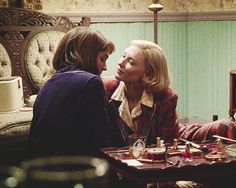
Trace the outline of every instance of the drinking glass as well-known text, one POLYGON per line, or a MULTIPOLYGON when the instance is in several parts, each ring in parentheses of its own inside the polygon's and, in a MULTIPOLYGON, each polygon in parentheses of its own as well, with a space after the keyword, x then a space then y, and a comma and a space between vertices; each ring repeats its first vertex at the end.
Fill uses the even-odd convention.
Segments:
POLYGON ((7 165, 0 165, 0 187, 3 188, 22 188, 25 180, 26 175, 24 171, 20 168, 15 166, 7 165))
POLYGON ((108 184, 107 183, 107 173, 109 168, 108 164, 105 160, 98 158, 94 157, 78 156, 52 156, 48 157, 35 159, 24 161, 21 164, 22 169, 24 169, 27 175, 26 179, 25 188, 90 188, 99 187, 106 188, 108 184))

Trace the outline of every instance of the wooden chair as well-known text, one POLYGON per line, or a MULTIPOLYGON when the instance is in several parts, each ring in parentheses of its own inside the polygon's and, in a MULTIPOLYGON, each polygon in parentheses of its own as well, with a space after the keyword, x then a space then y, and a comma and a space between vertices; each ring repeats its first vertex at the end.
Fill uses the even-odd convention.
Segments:
MULTIPOLYGON (((52 67, 52 63, 53 55, 60 41, 64 34, 75 26, 67 17, 55 17, 42 13, 19 8, 0 8, 0 77, 6 77, 19 76, 22 78, 24 98, 26 99, 33 94, 37 94, 37 93, 47 80, 47 76, 52 67)), ((32 109, 22 110, 12 113, 0 113, 0 142, 1 154, 0 159, 4 156, 2 151, 16 151, 18 146, 27 141, 29 129, 32 117, 32 109)), ((6 158, 10 159, 9 154, 6 158)))

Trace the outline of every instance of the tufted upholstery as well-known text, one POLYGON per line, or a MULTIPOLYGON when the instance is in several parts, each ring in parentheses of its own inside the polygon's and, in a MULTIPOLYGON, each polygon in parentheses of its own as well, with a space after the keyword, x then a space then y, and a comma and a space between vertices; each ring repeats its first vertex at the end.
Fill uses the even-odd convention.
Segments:
POLYGON ((29 76, 32 83, 36 88, 40 89, 46 82, 49 78, 48 75, 50 71, 52 68, 52 63, 53 55, 61 39, 64 35, 66 33, 59 31, 46 31, 39 33, 36 35, 30 40, 26 49, 25 56, 25 65, 29 76))
POLYGON ((5 47, 0 43, 0 77, 10 77, 12 75, 12 71, 10 58, 7 51, 5 47))
MULTIPOLYGON (((52 63, 53 55, 61 39, 67 31, 74 27, 73 23, 66 17, 55 17, 45 14, 24 9, 16 8, 0 8, 0 77, 21 76, 23 83, 24 99, 28 98, 34 94, 37 94, 38 90, 44 85, 51 75, 52 69, 52 63)), ((0 146, 7 144, 13 144, 27 141, 28 133, 32 117, 32 108, 25 108, 13 113, 0 113, 0 146)))
POLYGON ((41 13, 19 8, 0 8, 0 45, 1 43, 0 49, 5 49, 3 54, 1 52, 0 58, 4 58, 2 62, 10 61, 9 68, 11 67, 11 73, 4 70, 4 74, 8 74, 10 76, 21 76, 23 83, 23 90, 25 98, 33 94, 37 94, 38 90, 43 86, 47 79, 47 73, 52 65, 53 54, 60 40, 67 31, 74 27, 74 23, 66 17, 56 17, 41 13), (7 53, 10 58, 7 59, 7 53))

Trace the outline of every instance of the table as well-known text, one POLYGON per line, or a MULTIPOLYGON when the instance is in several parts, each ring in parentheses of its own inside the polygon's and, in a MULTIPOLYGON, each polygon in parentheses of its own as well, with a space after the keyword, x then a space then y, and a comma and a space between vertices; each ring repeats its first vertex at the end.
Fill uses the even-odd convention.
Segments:
POLYGON ((118 173, 131 180, 140 184, 144 184, 156 182, 170 181, 175 180, 191 180, 211 183, 212 187, 220 187, 225 184, 235 182, 236 176, 236 158, 231 156, 227 153, 225 154, 226 158, 220 161, 215 161, 207 160, 203 155, 194 157, 192 163, 187 163, 183 161, 181 155, 175 155, 168 157, 168 160, 174 162, 180 160, 179 166, 174 166, 170 164, 165 162, 143 163, 143 166, 129 166, 124 162, 122 160, 131 158, 124 154, 128 152, 127 148, 107 148, 101 150, 104 156, 108 161, 112 170, 118 173))

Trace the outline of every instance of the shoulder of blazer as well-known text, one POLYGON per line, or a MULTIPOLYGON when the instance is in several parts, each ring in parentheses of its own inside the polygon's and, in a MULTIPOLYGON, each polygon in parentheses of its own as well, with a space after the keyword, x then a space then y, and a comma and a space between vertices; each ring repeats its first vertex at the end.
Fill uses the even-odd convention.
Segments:
POLYGON ((114 77, 111 77, 107 78, 102 78, 103 84, 104 84, 104 88, 106 93, 106 97, 109 101, 112 95, 118 87, 120 83, 120 81, 115 79, 114 77))
POLYGON ((174 98, 178 99, 178 96, 176 92, 171 88, 166 88, 166 89, 159 93, 155 94, 154 93, 154 98, 159 101, 162 102, 168 100, 170 100, 174 98))

